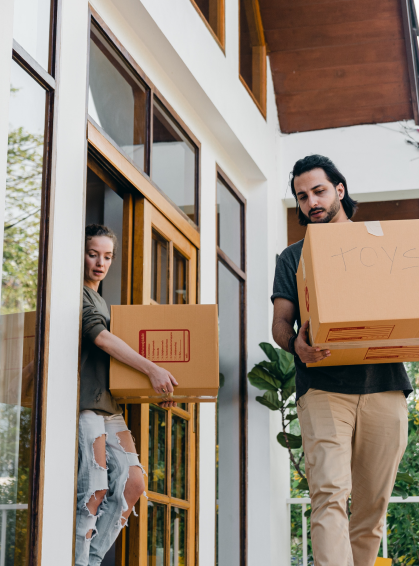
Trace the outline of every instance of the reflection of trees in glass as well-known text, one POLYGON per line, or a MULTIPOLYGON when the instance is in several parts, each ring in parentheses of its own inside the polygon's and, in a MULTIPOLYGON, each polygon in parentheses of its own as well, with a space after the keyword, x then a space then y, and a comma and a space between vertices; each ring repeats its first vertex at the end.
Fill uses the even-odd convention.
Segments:
MULTIPOLYGON (((29 493, 30 447, 31 439, 31 409, 12 405, 0 404, 0 440, 1 462, 0 475, 1 479, 0 488, 0 504, 28 503, 29 493), (18 450, 18 465, 16 470, 16 450, 18 450), (19 423, 19 431, 17 431, 17 423, 19 423)), ((6 555, 5 566, 24 566, 26 561, 27 522, 28 514, 27 510, 9 510, 6 515, 7 520, 6 541, 6 555)))
MULTIPOLYGON (((3 258, 2 271, 2 314, 36 310, 38 264, 38 258, 43 158, 44 135, 30 133, 21 127, 9 130, 6 193, 3 258)), ((12 88, 12 94, 17 90, 12 88)))

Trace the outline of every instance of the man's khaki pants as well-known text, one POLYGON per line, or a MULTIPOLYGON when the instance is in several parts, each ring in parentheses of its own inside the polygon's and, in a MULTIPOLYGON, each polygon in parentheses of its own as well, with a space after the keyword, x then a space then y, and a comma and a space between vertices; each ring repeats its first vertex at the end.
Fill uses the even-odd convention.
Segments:
POLYGON ((392 492, 398 467, 406 447, 408 430, 407 405, 403 392, 397 391, 360 395, 331 393, 319 390, 311 389, 297 401, 297 409, 302 432, 306 470, 312 502, 311 533, 315 566, 373 566, 378 553, 388 502, 392 492), (349 523, 346 512, 347 501, 351 493, 351 517, 349 523))

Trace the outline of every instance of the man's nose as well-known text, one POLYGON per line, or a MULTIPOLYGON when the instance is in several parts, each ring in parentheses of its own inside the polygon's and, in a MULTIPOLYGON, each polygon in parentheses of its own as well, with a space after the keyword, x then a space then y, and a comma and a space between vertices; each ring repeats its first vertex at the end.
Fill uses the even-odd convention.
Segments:
POLYGON ((315 208, 318 206, 317 196, 314 194, 310 194, 308 197, 308 204, 310 209, 315 208))

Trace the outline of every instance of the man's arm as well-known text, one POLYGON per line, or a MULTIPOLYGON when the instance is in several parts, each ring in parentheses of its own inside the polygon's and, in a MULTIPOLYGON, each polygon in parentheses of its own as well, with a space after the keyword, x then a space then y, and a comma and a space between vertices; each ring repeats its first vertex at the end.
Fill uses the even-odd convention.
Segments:
MULTIPOLYGON (((276 298, 274 302, 274 313, 272 329, 273 338, 278 345, 284 350, 289 351, 289 341, 291 337, 296 336, 293 326, 296 319, 296 308, 294 303, 284 298, 276 298)), ((311 347, 308 340, 308 321, 301 327, 294 344, 295 352, 303 363, 316 363, 330 356, 330 351, 311 347)))

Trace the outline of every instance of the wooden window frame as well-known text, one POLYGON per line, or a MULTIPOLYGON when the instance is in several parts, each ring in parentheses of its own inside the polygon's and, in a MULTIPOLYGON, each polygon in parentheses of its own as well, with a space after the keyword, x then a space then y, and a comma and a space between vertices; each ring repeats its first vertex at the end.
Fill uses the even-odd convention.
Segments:
MULTIPOLYGON (((200 218, 200 193, 201 189, 200 176, 200 165, 201 143, 139 66, 135 60, 124 47, 94 8, 89 4, 89 31, 88 68, 90 63, 90 33, 92 22, 119 57, 123 59, 129 68, 138 78, 147 90, 147 105, 146 134, 144 171, 140 169, 136 165, 95 121, 88 114, 88 123, 94 127, 98 133, 117 149, 122 155, 155 189, 167 202, 171 206, 166 206, 165 210, 174 209, 187 220, 190 225, 199 233, 200 218), (153 122, 153 114, 154 96, 163 108, 170 116, 182 132, 196 148, 195 161, 194 195, 195 199, 195 223, 152 181, 153 122)), ((161 198, 156 196, 156 200, 161 202, 161 198)))
POLYGON ((51 0, 51 8, 49 30, 49 43, 48 70, 44 69, 17 41, 13 39, 12 59, 45 90, 46 101, 45 111, 44 141, 39 248, 36 329, 34 355, 34 385, 32 411, 30 469, 28 505, 27 563, 33 566, 41 565, 43 504, 43 484, 45 476, 44 452, 46 423, 46 400, 49 338, 49 312, 51 307, 50 274, 48 259, 51 252, 52 240, 50 233, 50 218, 52 218, 52 203, 54 199, 55 187, 52 174, 56 159, 56 146, 55 125, 57 117, 56 98, 56 80, 59 75, 59 59, 57 55, 57 46, 60 40, 61 0, 51 0))
POLYGON ((247 566, 247 519, 248 461, 248 398, 247 375, 247 310, 246 241, 246 215, 247 203, 244 197, 218 165, 216 169, 216 272, 217 281, 216 286, 218 304, 218 294, 219 266, 220 262, 237 278, 240 284, 240 344, 241 348, 239 373, 240 377, 239 386, 239 419, 240 443, 239 450, 240 458, 239 467, 240 471, 239 486, 240 521, 240 566, 247 566), (217 183, 219 179, 241 205, 241 267, 237 266, 218 245, 217 198, 217 183))
POLYGON ((240 8, 241 0, 238 3, 239 9, 239 78, 242 83, 263 116, 266 120, 267 106, 267 49, 262 20, 260 12, 259 0, 243 0, 248 17, 249 29, 253 44, 252 47, 253 84, 251 89, 240 73, 240 46, 241 42, 240 23, 240 8))
POLYGON ((196 10, 206 26, 218 45, 225 55, 225 0, 209 0, 217 5, 216 12, 216 17, 212 16, 216 19, 215 26, 215 30, 214 28, 204 15, 197 4, 195 0, 190 0, 192 4, 196 10))
POLYGON ((409 78, 413 113, 415 123, 419 125, 419 49, 418 45, 419 33, 419 24, 418 15, 415 7, 414 0, 401 0, 403 24, 409 74, 409 78))

